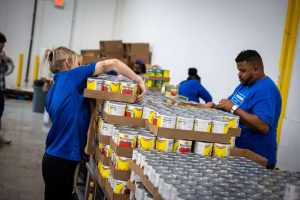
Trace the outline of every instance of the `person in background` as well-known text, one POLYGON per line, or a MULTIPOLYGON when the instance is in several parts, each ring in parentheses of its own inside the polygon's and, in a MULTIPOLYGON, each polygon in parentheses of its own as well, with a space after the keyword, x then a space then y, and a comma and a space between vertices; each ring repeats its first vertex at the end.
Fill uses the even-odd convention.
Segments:
POLYGON ((51 50, 47 49, 44 56, 44 62, 48 63, 51 71, 54 75, 54 82, 47 94, 46 99, 46 108, 52 121, 52 125, 47 136, 45 152, 43 157, 42 166, 42 172, 45 185, 45 200, 63 199, 70 200, 72 196, 74 176, 76 167, 84 154, 84 150, 87 140, 87 135, 91 114, 89 100, 83 97, 84 88, 86 87, 87 78, 93 76, 105 73, 110 70, 114 70, 137 83, 141 92, 138 96, 138 101, 145 95, 146 91, 144 83, 141 78, 134 73, 130 68, 120 61, 116 59, 111 59, 98 62, 94 62, 86 66, 78 66, 77 58, 77 54, 73 51, 65 47, 59 47, 51 50))
POLYGON ((141 76, 145 74, 146 74, 146 67, 145 63, 141 60, 136 60, 133 67, 133 71, 138 75, 142 75, 141 76))
POLYGON ((212 102, 212 97, 208 91, 204 88, 200 82, 201 80, 200 76, 197 73, 197 69, 195 68, 189 68, 188 71, 188 76, 187 80, 181 82, 179 86, 179 89, 178 93, 179 95, 187 97, 189 100, 189 101, 193 101, 199 103, 199 98, 203 99, 206 102, 204 103, 212 102))
POLYGON ((235 60, 236 61, 240 83, 229 97, 228 99, 221 99, 218 106, 221 109, 232 113, 240 117, 240 126, 242 129, 241 136, 236 138, 236 147, 248 149, 268 159, 267 169, 273 169, 276 164, 276 152, 277 148, 276 137, 277 126, 281 111, 282 102, 280 92, 272 79, 265 75, 262 59, 258 52, 254 50, 246 50, 239 53, 235 60))
POLYGON ((6 87, 5 80, 5 76, 13 71, 14 66, 12 60, 8 57, 5 54, 3 50, 4 47, 6 42, 6 38, 4 34, 0 33, 0 144, 11 144, 12 141, 9 139, 5 138, 2 132, 1 125, 2 117, 4 109, 5 101, 3 94, 3 91, 6 87))

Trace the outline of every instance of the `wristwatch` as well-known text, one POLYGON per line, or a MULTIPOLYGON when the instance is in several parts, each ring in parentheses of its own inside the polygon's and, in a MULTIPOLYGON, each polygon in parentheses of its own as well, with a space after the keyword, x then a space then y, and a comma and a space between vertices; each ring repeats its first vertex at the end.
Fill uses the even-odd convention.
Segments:
POLYGON ((231 113, 234 114, 234 113, 239 107, 237 105, 233 105, 231 109, 231 113))

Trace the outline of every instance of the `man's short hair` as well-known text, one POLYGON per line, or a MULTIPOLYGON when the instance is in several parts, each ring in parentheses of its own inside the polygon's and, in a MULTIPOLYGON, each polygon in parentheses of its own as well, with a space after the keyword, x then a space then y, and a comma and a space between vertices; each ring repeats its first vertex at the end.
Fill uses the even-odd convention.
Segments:
POLYGON ((242 62, 244 61, 255 64, 255 65, 263 67, 263 64, 262 59, 258 52, 254 50, 245 50, 241 52, 240 52, 236 58, 235 59, 236 62, 242 62))
POLYGON ((0 43, 6 43, 6 39, 5 35, 0 32, 0 43))

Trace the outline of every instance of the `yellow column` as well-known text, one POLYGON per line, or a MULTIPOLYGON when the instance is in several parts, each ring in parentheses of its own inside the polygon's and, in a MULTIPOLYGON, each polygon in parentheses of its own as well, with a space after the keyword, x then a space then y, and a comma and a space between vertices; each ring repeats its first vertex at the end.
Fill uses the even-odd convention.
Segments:
POLYGON ((33 80, 37 80, 38 78, 39 63, 39 56, 37 56, 39 55, 35 56, 34 68, 33 73, 33 80))
POLYGON ((19 55, 18 69, 17 73, 16 86, 18 89, 21 85, 21 79, 22 73, 23 61, 23 57, 24 57, 22 53, 19 55))
POLYGON ((285 116, 286 106, 288 98, 288 94, 293 63, 294 57, 295 48, 297 37, 298 27, 300 12, 300 0, 288 0, 288 8, 285 25, 284 34, 282 45, 281 55, 279 68, 280 74, 278 83, 278 87, 282 96, 282 109, 281 114, 278 125, 277 138, 277 144, 279 145, 280 142, 281 132, 283 120, 285 116))

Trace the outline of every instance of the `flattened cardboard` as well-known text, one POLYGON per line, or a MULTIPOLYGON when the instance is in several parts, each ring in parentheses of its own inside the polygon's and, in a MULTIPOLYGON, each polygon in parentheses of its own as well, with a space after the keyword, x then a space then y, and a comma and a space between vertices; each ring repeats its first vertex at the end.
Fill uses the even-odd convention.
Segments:
POLYGON ((128 189, 134 193, 135 193, 135 184, 133 182, 129 181, 127 183, 128 189))
POLYGON ((230 156, 239 157, 244 157, 257 163, 265 167, 267 166, 267 164, 268 160, 265 158, 247 149, 236 148, 232 148, 231 150, 230 148, 230 156))
POLYGON ((109 143, 110 145, 110 140, 111 136, 109 136, 98 134, 98 139, 99 143, 108 145, 109 143))
POLYGON ((102 99, 116 101, 131 103, 135 103, 137 99, 137 95, 135 94, 123 94, 117 93, 105 92, 101 91, 89 90, 85 89, 84 92, 84 97, 88 98, 97 99, 102 99))
POLYGON ((124 194, 117 194, 113 192, 113 190, 108 182, 106 182, 105 189, 107 190, 109 197, 109 199, 114 200, 129 200, 129 196, 131 195, 127 194, 123 195, 124 194))
POLYGON ((162 200, 162 198, 160 194, 158 193, 157 189, 155 189, 154 185, 150 181, 143 173, 143 169, 138 166, 135 162, 131 161, 130 162, 130 167, 134 172, 135 173, 141 178, 141 181, 143 184, 152 195, 153 197, 153 199, 158 200, 162 200))
POLYGON ((135 118, 125 117, 110 115, 103 111, 102 114, 103 119, 108 123, 111 124, 117 124, 121 125, 132 126, 145 127, 145 121, 147 120, 140 118, 135 118))
POLYGON ((170 80, 170 78, 161 77, 151 76, 144 76, 145 79, 152 80, 158 80, 166 82, 169 82, 170 80))
POLYGON ((111 162, 109 164, 111 173, 114 179, 120 180, 127 181, 130 179, 131 171, 132 170, 126 170, 128 171, 123 170, 119 170, 114 167, 111 162))
POLYGON ((146 128, 149 130, 154 134, 159 137, 188 140, 197 141, 209 142, 222 143, 229 144, 230 142, 230 135, 228 134, 216 134, 204 132, 193 131, 174 129, 164 128, 158 127, 152 124, 148 121, 146 121, 146 128))
POLYGON ((96 102, 95 100, 91 100, 90 103, 90 108, 92 112, 92 116, 91 117, 88 131, 87 135, 88 135, 87 139, 87 143, 85 147, 85 152, 87 155, 91 155, 94 151, 93 144, 95 137, 96 130, 94 124, 95 118, 96 120, 97 112, 97 107, 96 102))
POLYGON ((132 157, 133 149, 134 148, 122 147, 117 146, 117 145, 111 138, 110 143, 110 145, 112 149, 116 155, 124 157, 128 157, 130 158, 132 157))

